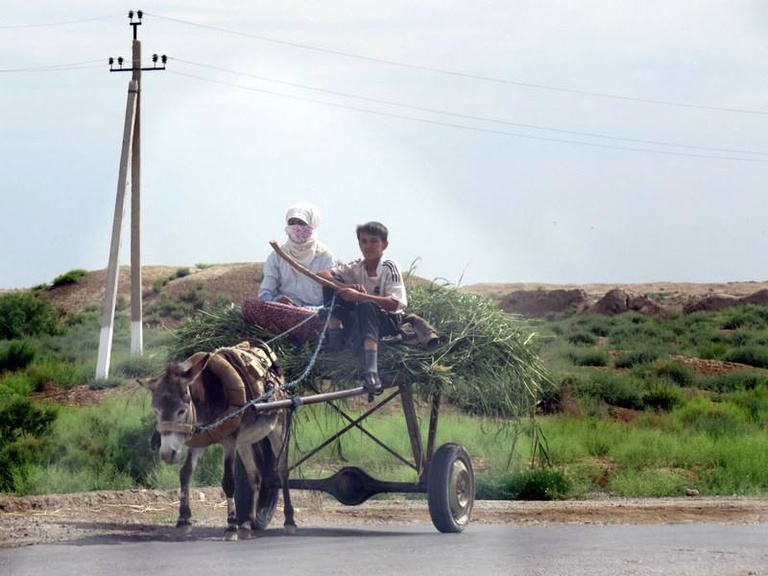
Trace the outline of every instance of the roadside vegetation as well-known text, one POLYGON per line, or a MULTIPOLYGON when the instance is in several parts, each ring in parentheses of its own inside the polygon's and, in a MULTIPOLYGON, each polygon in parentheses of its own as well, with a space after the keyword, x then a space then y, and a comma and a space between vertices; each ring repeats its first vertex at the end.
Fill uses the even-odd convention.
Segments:
MULTIPOLYGON (((765 463, 768 426, 768 306, 746 305, 715 312, 665 313, 653 316, 629 313, 616 316, 576 315, 556 321, 509 319, 526 338, 549 378, 534 389, 538 400, 533 419, 528 405, 522 412, 509 412, 516 395, 498 393, 498 381, 484 394, 468 392, 471 386, 480 391, 505 360, 487 360, 481 352, 492 347, 488 340, 462 358, 485 363, 476 367, 477 381, 465 377, 449 391, 450 407, 441 412, 437 442, 460 441, 474 458, 478 498, 525 499, 585 498, 597 494, 646 497, 679 496, 688 494, 764 496, 768 491, 765 463)), ((178 331, 159 327, 175 314, 197 314, 182 332, 197 322, 233 321, 223 299, 195 288, 172 297, 156 307, 145 333, 145 355, 131 359, 127 317, 118 314, 109 381, 94 381, 100 314, 92 308, 65 317, 35 291, 0 295, 0 468, 0 493, 36 494, 139 487, 176 489, 178 469, 162 465, 147 443, 155 424, 146 391, 130 385, 135 378, 159 374, 168 359, 179 354, 178 331), (98 405, 73 406, 34 400, 47 390, 67 390, 85 385, 91 392, 109 387, 98 405)), ((357 431, 340 438, 295 472, 299 475, 325 478, 347 464, 359 466, 378 479, 412 481, 414 472, 370 443, 357 431)), ((327 437, 328 431, 339 424, 339 416, 324 406, 301 408, 291 451, 294 459, 327 437)), ((364 421, 386 443, 406 455, 410 449, 402 414, 394 407, 364 421)), ((198 485, 217 485, 221 477, 220 450, 209 449, 195 476, 198 485)), ((365 402, 345 406, 354 415, 365 409, 365 402)), ((426 301, 422 314, 447 302, 426 301)), ((449 377, 442 367, 429 386, 449 377)), ((486 302, 473 300, 468 304, 485 311, 486 302)), ((65 281, 78 282, 75 270, 65 281)), ((421 420, 426 427, 426 405, 421 420)))

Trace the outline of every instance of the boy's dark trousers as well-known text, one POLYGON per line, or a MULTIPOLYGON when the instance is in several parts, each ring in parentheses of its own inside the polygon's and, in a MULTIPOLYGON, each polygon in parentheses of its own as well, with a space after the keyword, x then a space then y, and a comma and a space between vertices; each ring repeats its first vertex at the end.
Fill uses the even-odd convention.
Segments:
MULTIPOLYGON (((330 313, 340 320, 347 338, 353 338, 352 343, 359 348, 366 337, 378 342, 381 337, 394 335, 398 333, 402 319, 403 313, 388 312, 373 302, 354 303, 345 301, 337 296, 330 313)), ((331 288, 323 287, 324 304, 326 308, 330 307, 335 291, 331 288)))

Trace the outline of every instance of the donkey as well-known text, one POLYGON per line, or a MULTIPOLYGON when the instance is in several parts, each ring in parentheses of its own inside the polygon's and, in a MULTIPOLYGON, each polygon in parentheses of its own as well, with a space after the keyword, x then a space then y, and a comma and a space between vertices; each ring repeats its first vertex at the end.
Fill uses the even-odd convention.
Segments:
MULTIPOLYGON (((264 343, 256 348, 245 342, 231 348, 222 348, 212 353, 196 353, 183 362, 167 364, 164 376, 139 382, 151 392, 153 409, 157 418, 157 431, 160 435, 159 456, 167 464, 178 464, 185 444, 188 448, 186 459, 180 471, 180 501, 177 528, 183 536, 191 532, 191 517, 189 483, 196 467, 207 446, 216 442, 224 447, 224 471, 222 485, 227 504, 227 528, 224 539, 238 540, 238 531, 243 538, 250 538, 253 529, 263 529, 268 524, 276 506, 278 488, 282 487, 284 510, 284 532, 289 535, 297 533, 289 490, 287 449, 289 440, 291 412, 287 408, 258 412, 250 408, 243 410, 247 397, 260 397, 266 390, 277 387, 271 399, 283 398, 278 386, 283 383, 282 371, 273 361, 275 356, 264 343), (237 511, 235 499, 235 465, 238 455, 246 472, 247 482, 245 510, 237 511), (257 494, 259 510, 255 510, 257 494), (238 526, 238 518, 243 520, 238 526)), ((238 482, 238 496, 244 494, 238 482)))

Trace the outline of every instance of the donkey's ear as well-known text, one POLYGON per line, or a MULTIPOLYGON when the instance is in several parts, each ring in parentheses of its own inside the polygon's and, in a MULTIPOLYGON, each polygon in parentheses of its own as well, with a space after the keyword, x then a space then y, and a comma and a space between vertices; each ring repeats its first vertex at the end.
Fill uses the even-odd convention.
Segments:
POLYGON ((207 364, 210 357, 210 353, 196 353, 185 361, 179 364, 179 370, 185 379, 192 381, 203 371, 207 364))
POLYGON ((136 378, 135 381, 143 387, 151 391, 155 390, 157 383, 157 379, 150 379, 136 378))

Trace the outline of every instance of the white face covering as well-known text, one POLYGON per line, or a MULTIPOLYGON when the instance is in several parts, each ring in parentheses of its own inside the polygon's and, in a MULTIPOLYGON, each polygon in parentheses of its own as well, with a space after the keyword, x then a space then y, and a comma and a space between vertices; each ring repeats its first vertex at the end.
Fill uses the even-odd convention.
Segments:
POLYGON ((320 215, 318 209, 309 203, 299 203, 290 207, 286 214, 286 223, 293 217, 307 224, 288 224, 285 229, 288 239, 283 247, 297 262, 308 268, 318 252, 324 251, 325 247, 318 241, 314 232, 320 222, 320 215))
POLYGON ((300 224, 287 225, 285 231, 291 241, 297 244, 303 244, 312 239, 314 234, 314 229, 312 226, 300 224))
POLYGON ((285 231, 289 238, 284 247, 289 254, 298 262, 307 268, 310 265, 316 254, 317 241, 314 235, 314 228, 308 225, 299 225, 287 225, 285 231))

